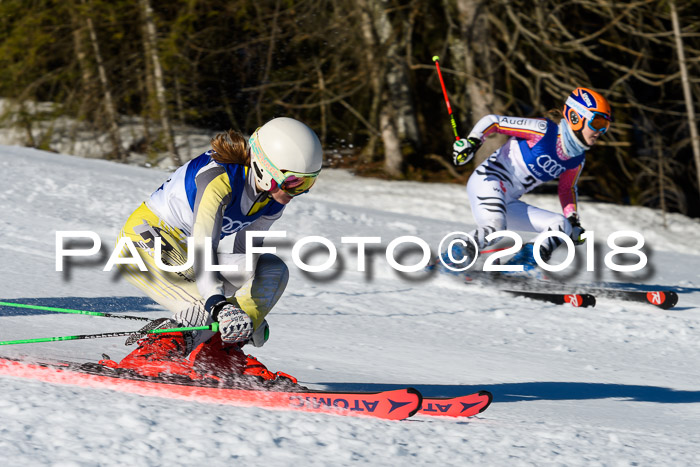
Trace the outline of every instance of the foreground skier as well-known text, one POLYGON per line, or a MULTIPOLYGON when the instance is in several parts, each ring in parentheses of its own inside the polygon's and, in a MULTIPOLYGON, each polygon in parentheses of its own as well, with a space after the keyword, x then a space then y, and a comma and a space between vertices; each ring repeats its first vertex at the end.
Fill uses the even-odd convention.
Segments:
MULTIPOLYGON (((309 190, 322 169, 322 149, 318 137, 307 125, 290 118, 275 118, 253 132, 248 145, 240 134, 232 131, 217 135, 212 141, 212 149, 183 165, 130 216, 119 235, 131 239, 149 271, 140 271, 136 265, 121 265, 121 271, 126 279, 173 313, 172 319, 158 320, 143 329, 205 326, 218 321, 220 332, 202 331, 150 334, 138 341, 138 347, 118 363, 108 359, 99 362, 112 367, 130 369, 143 375, 176 374, 197 378, 207 374, 222 375, 238 374, 259 376, 266 380, 274 380, 281 376, 297 381, 282 373, 272 373, 259 362, 240 350, 247 342, 259 347, 267 340, 268 328, 265 317, 277 302, 287 284, 288 270, 284 262, 275 255, 263 254, 258 257, 253 271, 245 272, 246 232, 267 230, 282 214, 285 206, 296 196, 309 190), (186 265, 190 255, 195 256, 193 266, 179 272, 169 272, 157 266, 155 259, 157 237, 162 243, 160 262, 170 267, 186 265), (218 240, 236 233, 232 253, 217 253, 218 240), (207 262, 225 266, 238 265, 238 273, 206 271, 203 263, 207 262), (193 245, 188 244, 188 237, 193 237, 193 245), (209 246, 205 240, 208 236, 212 240, 209 246)), ((121 257, 131 257, 131 253, 125 248, 121 257)), ((258 238, 253 245, 259 246, 263 242, 258 238)))
MULTIPOLYGON (((585 154, 608 129, 612 121, 612 111, 608 102, 600 93, 581 87, 575 89, 567 99, 563 111, 563 120, 556 122, 546 118, 527 118, 493 115, 484 116, 474 127, 466 140, 454 142, 454 164, 460 166, 469 162, 488 135, 495 132, 512 136, 509 140, 475 169, 466 186, 472 212, 478 227, 470 233, 481 250, 498 240, 487 241, 485 237, 494 232, 507 229, 540 233, 533 241, 527 244, 510 260, 508 264, 523 264, 525 271, 532 271, 536 265, 533 255, 534 242, 547 236, 547 231, 558 230, 571 237, 576 245, 583 243, 581 236, 583 232, 578 212, 577 181, 584 164, 585 154), (563 211, 563 215, 535 207, 518 199, 542 183, 559 178, 558 192, 563 211)), ((467 241, 467 248, 455 243, 452 252, 452 260, 446 252, 441 257, 445 264, 456 267, 469 264, 476 254, 471 243, 467 241)), ((564 241, 560 238, 551 236, 543 241, 539 252, 543 260, 547 261, 555 249, 564 241)))

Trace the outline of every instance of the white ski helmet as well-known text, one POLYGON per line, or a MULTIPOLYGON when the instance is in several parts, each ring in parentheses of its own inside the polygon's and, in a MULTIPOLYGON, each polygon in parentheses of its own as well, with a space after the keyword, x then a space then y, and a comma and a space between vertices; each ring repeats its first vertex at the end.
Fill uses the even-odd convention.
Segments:
POLYGON ((292 118, 280 117, 269 121, 255 131, 249 139, 251 154, 251 167, 257 183, 262 190, 269 191, 278 187, 293 196, 306 192, 312 186, 321 170, 323 157, 321 143, 313 130, 303 123, 292 118))

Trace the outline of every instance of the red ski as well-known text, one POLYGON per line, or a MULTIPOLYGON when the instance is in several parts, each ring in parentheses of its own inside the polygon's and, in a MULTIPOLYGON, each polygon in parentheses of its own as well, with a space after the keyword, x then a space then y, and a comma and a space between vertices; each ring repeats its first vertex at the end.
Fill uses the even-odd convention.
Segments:
POLYGON ((470 417, 479 414, 486 410, 492 401, 492 394, 488 391, 483 390, 472 394, 451 398, 423 398, 422 406, 418 413, 420 415, 458 417, 470 417))
POLYGON ((0 375, 35 379, 43 382, 106 389, 142 395, 238 406, 332 414, 347 416, 364 416, 394 420, 402 420, 415 414, 421 406, 422 396, 417 390, 410 388, 373 393, 352 392, 342 393, 315 391, 289 392, 260 389, 240 389, 204 386, 191 384, 178 384, 169 382, 126 378, 116 373, 109 374, 109 369, 98 374, 78 370, 79 365, 71 363, 32 363, 0 358, 0 375))

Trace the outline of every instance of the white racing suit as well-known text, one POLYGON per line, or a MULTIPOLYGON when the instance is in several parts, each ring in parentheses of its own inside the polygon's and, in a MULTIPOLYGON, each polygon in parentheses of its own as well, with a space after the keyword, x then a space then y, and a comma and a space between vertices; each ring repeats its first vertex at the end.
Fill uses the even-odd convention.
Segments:
MULTIPOLYGON (((548 119, 525 118, 489 115, 482 118, 475 126, 469 136, 483 140, 493 132, 510 135, 510 139, 477 167, 467 183, 467 190, 473 215, 479 228, 469 233, 476 241, 480 250, 498 240, 486 241, 485 237, 496 231, 509 230, 539 232, 539 237, 545 237, 548 231, 558 230, 570 236, 573 229, 566 218, 577 212, 577 181, 584 164, 586 146, 579 142, 564 120, 559 125, 548 119), (519 200, 521 196, 543 183, 558 178, 559 182, 558 192, 564 215, 535 207, 519 200)), ((542 243, 541 252, 544 257, 548 257, 554 249, 564 241, 560 238, 551 236, 542 243)))

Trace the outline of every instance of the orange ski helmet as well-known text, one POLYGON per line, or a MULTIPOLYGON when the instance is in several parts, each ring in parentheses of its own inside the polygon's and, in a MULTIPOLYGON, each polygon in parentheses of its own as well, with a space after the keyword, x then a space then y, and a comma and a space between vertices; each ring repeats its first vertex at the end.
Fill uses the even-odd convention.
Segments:
POLYGON ((600 94, 588 88, 578 87, 571 94, 567 99, 563 111, 563 115, 572 130, 575 132, 581 131, 586 123, 591 130, 605 133, 613 120, 611 107, 607 99, 600 94))

